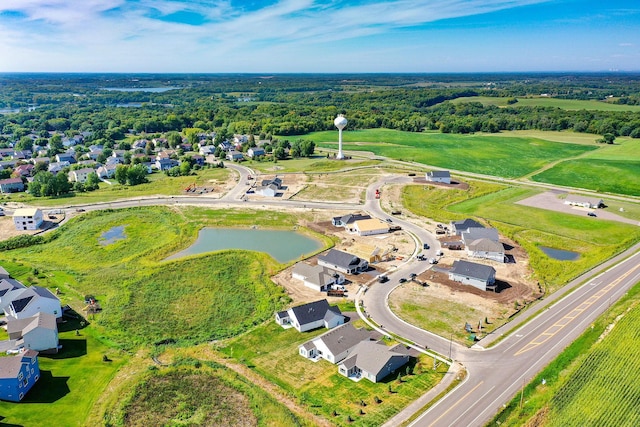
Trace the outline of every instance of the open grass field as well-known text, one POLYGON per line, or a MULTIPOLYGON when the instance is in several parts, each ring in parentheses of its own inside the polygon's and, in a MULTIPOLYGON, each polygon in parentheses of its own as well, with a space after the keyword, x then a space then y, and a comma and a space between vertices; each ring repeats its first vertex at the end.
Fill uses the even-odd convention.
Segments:
POLYGON ((129 357, 126 353, 113 350, 96 338, 96 331, 90 326, 81 330, 81 336, 76 336, 75 329, 80 326, 73 322, 60 326, 59 338, 63 348, 59 354, 38 357, 42 376, 20 404, 0 401, 0 425, 12 426, 37 427, 52 425, 63 427, 78 427, 85 426, 85 421, 94 404, 120 367, 128 361, 129 357), (106 353, 112 362, 103 362, 102 358, 106 353))
POLYGON ((284 426, 297 426, 308 425, 256 386, 218 365, 210 362, 201 362, 194 359, 192 365, 180 366, 148 371, 144 373, 128 396, 105 415, 105 425, 110 427, 121 426, 141 427, 178 425, 193 426, 284 426))
POLYGON ((377 179, 380 177, 380 171, 376 168, 365 167, 363 168, 350 170, 342 173, 310 174, 307 175, 307 182, 304 188, 293 197, 294 200, 304 200, 315 201, 319 200, 334 201, 363 201, 366 188, 377 179))
POLYGON ((640 320, 640 283, 634 286, 621 301, 612 307, 589 328, 554 361, 533 379, 523 390, 523 404, 520 406, 520 395, 516 396, 494 420, 490 425, 512 426, 533 425, 542 427, 561 426, 636 426, 640 424, 640 414, 637 409, 640 401, 640 390, 637 385, 637 370, 629 369, 640 356, 640 336, 637 325, 640 320))
POLYGON ((403 188, 403 204, 414 213, 443 222, 471 217, 482 218, 498 229, 500 233, 519 243, 528 252, 530 265, 537 279, 545 286, 547 291, 553 291, 559 286, 640 240, 640 227, 609 221, 590 221, 588 217, 582 217, 519 205, 514 202, 535 194, 536 190, 531 190, 473 181, 469 181, 470 186, 469 190, 445 189, 414 185, 403 188), (544 246, 578 252, 582 255, 575 261, 560 261, 549 258, 538 247, 544 246))
POLYGON ((551 168, 533 176, 534 181, 556 184, 588 189, 597 191, 635 196, 640 196, 640 180, 636 177, 640 176, 640 140, 626 139, 621 138, 615 145, 601 145, 598 150, 585 154, 581 159, 573 159, 560 162, 551 168))
POLYGON ((195 182, 199 186, 213 187, 215 191, 221 187, 228 181, 233 179, 233 173, 230 169, 213 168, 199 170, 196 175, 176 177, 170 177, 158 172, 148 175, 149 182, 135 186, 121 185, 111 178, 112 186, 101 181, 99 190, 81 193, 74 193, 65 196, 49 198, 45 197, 34 197, 26 193, 0 194, 0 202, 15 202, 30 203, 40 206, 53 206, 85 204, 99 202, 106 202, 135 197, 140 197, 158 195, 177 195, 184 194, 184 188, 195 182))
MULTIPOLYGON (((510 107, 526 106, 533 107, 553 107, 565 110, 586 110, 609 111, 640 111, 640 106, 634 105, 613 104, 609 102, 590 100, 581 100, 563 99, 548 97, 517 97, 518 101, 510 107)), ((493 105, 501 107, 508 106, 507 100, 511 98, 505 97, 491 97, 479 96, 477 97, 463 97, 450 101, 454 103, 480 102, 484 105, 493 105)))
POLYGON ((270 174, 298 172, 334 172, 339 170, 378 165, 382 162, 378 160, 354 159, 342 161, 338 161, 327 159, 326 156, 321 154, 322 148, 316 148, 316 155, 309 158, 289 159, 276 162, 260 162, 250 160, 242 164, 265 174, 270 174))
POLYGON ((246 334, 216 345, 222 352, 252 367, 257 372, 294 395, 312 411, 321 415, 337 425, 373 426, 382 424, 401 409, 440 381, 444 372, 447 368, 443 366, 437 371, 431 370, 433 359, 419 360, 414 368, 414 374, 404 376, 404 382, 400 383, 394 378, 375 384, 363 379, 356 383, 337 373, 337 366, 322 360, 315 363, 298 355, 298 345, 326 331, 322 330, 305 333, 299 333, 293 328, 285 330, 273 322, 268 322, 246 334), (383 402, 375 403, 375 395, 383 402), (360 406, 361 399, 367 406, 360 406), (348 416, 354 421, 349 423, 348 416), (360 408, 365 413, 360 415, 360 408))
MULTIPOLYGON (((343 135, 343 149, 354 151, 368 151, 394 159, 409 161, 446 168, 509 178, 514 178, 529 174, 552 162, 577 156, 597 148, 575 144, 565 144, 532 137, 502 137, 498 135, 459 135, 436 133, 418 133, 404 132, 385 129, 372 129, 370 130, 346 131, 343 135)), ((308 134, 303 138, 314 140, 318 146, 337 148, 337 133, 328 131, 308 134)))

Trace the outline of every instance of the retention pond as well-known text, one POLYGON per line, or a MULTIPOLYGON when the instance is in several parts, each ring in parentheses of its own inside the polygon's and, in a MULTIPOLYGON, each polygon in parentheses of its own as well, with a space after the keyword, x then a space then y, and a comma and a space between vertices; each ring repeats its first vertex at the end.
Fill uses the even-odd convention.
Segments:
POLYGON ((167 258, 167 260, 176 259, 191 255, 229 249, 237 249, 266 252, 279 262, 286 263, 312 253, 322 248, 322 243, 295 231, 281 230, 244 229, 222 228, 205 228, 200 231, 196 242, 190 247, 167 258))
POLYGON ((556 260, 567 261, 573 261, 577 260, 580 256, 580 254, 576 252, 557 249, 552 248, 544 246, 538 246, 545 254, 551 258, 556 260))

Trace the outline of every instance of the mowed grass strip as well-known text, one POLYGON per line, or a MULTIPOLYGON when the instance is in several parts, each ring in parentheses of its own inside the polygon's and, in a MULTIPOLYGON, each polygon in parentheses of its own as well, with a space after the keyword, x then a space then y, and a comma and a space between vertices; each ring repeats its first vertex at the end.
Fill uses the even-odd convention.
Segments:
POLYGON ((396 376, 387 377, 383 382, 374 384, 366 380, 354 382, 338 373, 337 366, 323 360, 314 363, 298 355, 298 346, 327 331, 322 329, 306 333, 299 333, 293 328, 285 330, 271 321, 259 326, 250 332, 216 345, 221 352, 248 365, 263 376, 294 395, 312 411, 323 416, 335 424, 341 426, 351 425, 362 426, 381 425, 404 407, 437 384, 448 367, 441 365, 437 371, 432 370, 433 359, 419 360, 413 368, 413 374, 403 376, 403 382, 398 382, 396 376), (376 396, 380 399, 380 403, 375 402, 376 396), (361 401, 365 402, 366 406, 361 406, 361 401), (365 413, 360 415, 360 408, 365 413))
MULTIPOLYGON (((551 168, 533 176, 534 181, 594 190, 600 192, 640 196, 640 160, 634 160, 575 159, 561 162, 551 168)), ((640 151, 635 158, 640 159, 640 151)))
MULTIPOLYGON (((584 145, 566 144, 529 137, 502 137, 498 135, 461 135, 434 133, 414 133, 383 129, 348 131, 343 132, 343 148, 347 150, 368 151, 397 160, 411 161, 434 166, 510 178, 519 177, 533 172, 554 161, 577 156, 597 148, 584 145)), ((337 136, 335 132, 326 131, 307 134, 301 138, 314 140, 319 146, 337 148, 337 136)))
POLYGON ((548 97, 514 97, 519 101, 514 104, 509 105, 507 101, 512 97, 496 97, 479 96, 475 97, 462 97, 449 101, 456 104, 460 103, 479 102, 486 106, 489 105, 504 107, 508 106, 516 108, 520 106, 535 107, 551 107, 574 111, 581 110, 608 111, 640 111, 640 106, 636 105, 615 104, 610 102, 591 100, 583 100, 563 99, 548 97))

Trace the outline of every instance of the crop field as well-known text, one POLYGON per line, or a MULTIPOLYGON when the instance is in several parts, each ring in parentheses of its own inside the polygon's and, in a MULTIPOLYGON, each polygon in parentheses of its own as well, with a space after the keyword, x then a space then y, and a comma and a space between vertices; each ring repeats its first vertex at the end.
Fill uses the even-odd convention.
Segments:
POLYGON ((591 152, 578 159, 573 159, 560 162, 551 168, 533 176, 533 181, 583 188, 603 192, 640 196, 640 183, 637 177, 640 173, 640 141, 626 139, 614 145, 602 146, 596 151, 591 152))
POLYGON ((322 360, 315 363, 298 355, 298 345, 326 331, 319 330, 301 334, 292 328, 285 330, 273 322, 268 322, 246 334, 217 345, 220 350, 227 355, 245 363, 263 376, 296 396, 298 400, 312 411, 323 416, 338 426, 352 425, 357 426, 381 425, 405 406, 438 383, 447 367, 443 365, 436 371, 431 370, 433 359, 419 360, 410 375, 403 375, 403 382, 398 382, 395 376, 376 384, 364 380, 354 382, 338 373, 337 366, 322 360), (379 398, 380 402, 376 404, 375 397, 379 398), (362 400, 367 406, 361 406, 362 400), (353 421, 348 421, 350 416, 353 421))
MULTIPOLYGON (((459 135, 435 133, 416 133, 396 131, 384 129, 345 131, 343 135, 343 149, 354 151, 368 151, 397 160, 410 161, 441 167, 508 178, 514 178, 529 174, 554 161, 571 158, 596 149, 595 145, 591 147, 584 145, 566 144, 528 137, 502 137, 498 135, 459 135)), ((336 148, 337 133, 328 131, 308 134, 303 138, 314 140, 319 146, 336 148)))
POLYGON ((640 414, 637 409, 640 402, 640 390, 637 386, 636 370, 628 369, 640 356, 638 324, 640 320, 640 283, 638 283, 617 303, 602 316, 524 388, 522 406, 519 394, 506 406, 504 411, 496 416, 491 424, 512 427, 527 425, 534 425, 542 427, 561 426, 636 426, 640 424, 640 414))
MULTIPOLYGON (((590 100, 583 100, 563 99, 548 97, 517 97, 518 102, 510 106, 513 107, 525 106, 534 107, 553 107, 565 110, 586 110, 609 111, 640 111, 640 106, 634 105, 615 104, 609 102, 590 100)), ((450 101, 454 103, 479 102, 485 105, 493 105, 501 107, 509 106, 507 102, 508 97, 492 97, 481 96, 477 97, 463 97, 450 101)))

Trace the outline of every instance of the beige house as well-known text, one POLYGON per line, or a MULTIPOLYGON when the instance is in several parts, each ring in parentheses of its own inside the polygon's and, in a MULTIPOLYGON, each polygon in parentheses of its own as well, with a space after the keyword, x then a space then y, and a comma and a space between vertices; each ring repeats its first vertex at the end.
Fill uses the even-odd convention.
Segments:
POLYGON ((364 236, 380 234, 384 234, 389 232, 389 227, 387 223, 375 218, 366 219, 355 222, 353 228, 356 233, 360 236, 364 236))
POLYGON ((15 210, 13 216, 14 224, 17 230, 37 230, 43 222, 43 214, 41 210, 36 208, 22 208, 15 210))

